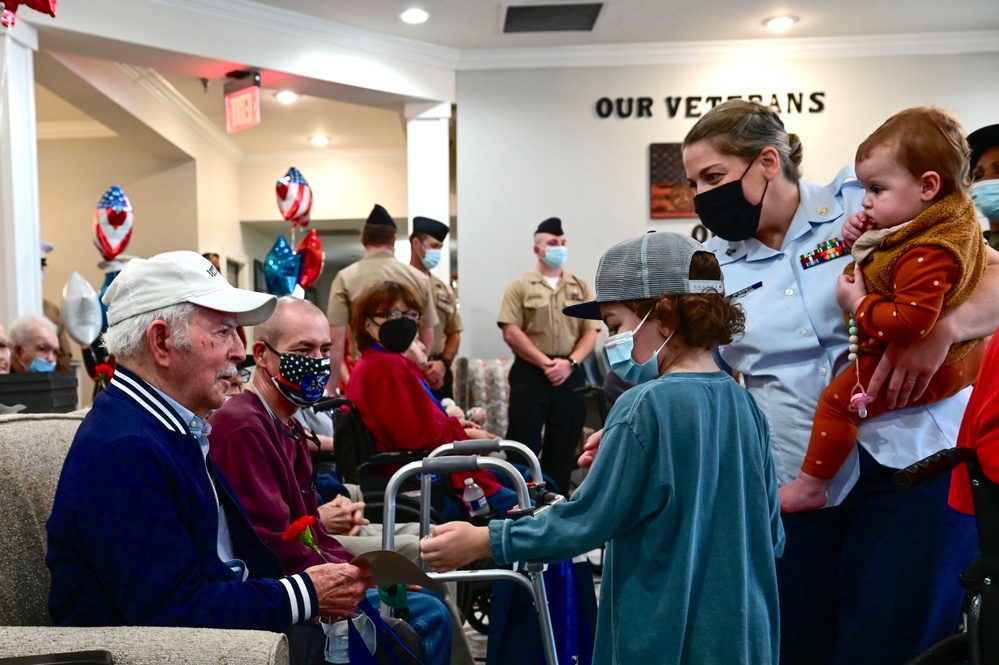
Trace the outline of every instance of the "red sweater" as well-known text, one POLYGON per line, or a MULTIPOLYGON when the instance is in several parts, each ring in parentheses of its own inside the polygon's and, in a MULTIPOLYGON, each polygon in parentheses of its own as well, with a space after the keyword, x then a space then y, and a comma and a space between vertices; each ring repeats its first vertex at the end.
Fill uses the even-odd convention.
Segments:
MULTIPOLYGON (((345 391, 345 396, 357 405, 364 424, 371 431, 377 452, 410 451, 431 451, 444 444, 468 439, 459 420, 446 414, 425 387, 421 370, 417 365, 400 354, 386 352, 370 347, 363 350, 345 391)), ((472 476, 488 497, 494 494, 502 487, 489 471, 481 470, 469 474, 461 473, 451 474, 452 487, 461 490, 466 477, 472 476)))
MULTIPOLYGON (((997 397, 999 393, 999 330, 997 330, 987 348, 982 367, 964 415, 957 442, 958 447, 975 448, 985 475, 994 482, 999 483, 999 401, 997 397)), ((949 502, 953 508, 969 514, 974 513, 970 485, 966 467, 962 464, 956 468, 952 475, 949 502)))

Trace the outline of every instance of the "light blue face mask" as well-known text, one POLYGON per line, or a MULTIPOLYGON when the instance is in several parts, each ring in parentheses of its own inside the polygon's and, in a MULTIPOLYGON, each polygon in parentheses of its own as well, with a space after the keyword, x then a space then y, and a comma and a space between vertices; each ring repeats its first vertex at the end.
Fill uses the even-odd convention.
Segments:
POLYGON ((26 371, 29 372, 51 372, 55 370, 56 363, 47 361, 41 358, 36 356, 32 361, 26 371))
POLYGON ((644 323, 651 313, 651 309, 634 330, 620 333, 609 337, 605 342, 604 347, 611 369, 623 380, 636 385, 653 380, 659 376, 658 359, 658 354, 666 345, 675 333, 674 329, 664 342, 651 356, 648 360, 640 364, 632 358, 634 347, 634 336, 644 323))
POLYGON ((438 265, 441 257, 441 249, 426 249, 421 261, 424 267, 428 269, 432 269, 438 265))
POLYGON ((991 221, 999 222, 999 180, 995 179, 976 182, 971 189, 971 196, 974 203, 978 210, 987 218, 991 221))
POLYGON ((545 254, 543 260, 545 264, 554 269, 562 267, 567 260, 567 248, 564 246, 555 246, 553 247, 549 247, 545 250, 545 254))

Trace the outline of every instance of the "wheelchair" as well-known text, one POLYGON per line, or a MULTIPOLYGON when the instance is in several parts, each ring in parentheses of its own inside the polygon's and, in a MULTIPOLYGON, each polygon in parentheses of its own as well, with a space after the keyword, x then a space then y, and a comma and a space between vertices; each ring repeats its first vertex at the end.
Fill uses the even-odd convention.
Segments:
POLYGON ((973 448, 951 448, 936 453, 894 474, 893 482, 899 489, 909 489, 937 474, 950 471, 962 463, 967 466, 971 487, 979 544, 978 558, 961 574, 961 584, 967 590, 965 631, 942 640, 909 662, 908 665, 999 665, 999 486, 986 477, 973 448))
MULTIPOLYGON (((311 407, 317 412, 331 412, 336 442, 332 458, 327 454, 315 455, 313 461, 316 470, 334 470, 342 481, 360 486, 366 507, 365 514, 371 522, 386 524, 386 489, 390 481, 383 470, 434 457, 446 455, 482 455, 495 452, 518 453, 525 461, 532 478, 543 478, 539 461, 528 447, 520 443, 491 440, 468 441, 443 445, 432 451, 404 451, 376 453, 370 433, 363 424, 357 407, 348 399, 336 397, 321 400, 311 407)), ((451 486, 446 473, 435 472, 407 480, 392 496, 392 525, 401 521, 421 523, 421 534, 427 534, 431 525, 455 519, 474 521, 468 516, 461 497, 451 486), (420 503, 420 496, 428 496, 431 500, 420 503), (452 511, 445 510, 448 503, 452 511)), ((455 603, 470 625, 480 634, 487 635, 492 583, 469 577, 458 584, 455 603)), ((559 495, 544 491, 544 481, 530 484, 538 504, 554 502, 559 495)), ((393 549, 394 535, 386 549, 393 549)))

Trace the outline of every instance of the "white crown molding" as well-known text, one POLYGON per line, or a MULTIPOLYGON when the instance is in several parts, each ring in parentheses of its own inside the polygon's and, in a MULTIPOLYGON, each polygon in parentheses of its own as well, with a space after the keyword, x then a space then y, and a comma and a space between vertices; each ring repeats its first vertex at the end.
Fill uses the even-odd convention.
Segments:
POLYGON ((922 55, 946 55, 999 52, 999 31, 962 32, 817 38, 655 43, 623 45, 566 46, 508 49, 475 49, 462 51, 458 71, 482 70, 683 64, 723 62, 746 58, 791 60, 859 58, 922 55))
POLYGON ((312 164, 327 162, 372 162, 376 163, 401 162, 406 162, 408 158, 406 149, 341 149, 322 148, 322 149, 286 151, 258 152, 246 153, 240 165, 245 166, 270 166, 276 163, 293 165, 312 164))
POLYGON ((145 0, 175 10, 194 12, 220 19, 228 23, 239 22, 272 32, 280 32, 296 38, 306 37, 345 48, 362 50, 374 54, 404 59, 426 65, 452 70, 456 69, 460 55, 460 50, 387 35, 283 9, 264 5, 248 0, 145 0))
POLYGON ((91 139, 96 138, 107 138, 118 137, 117 133, 99 122, 94 120, 84 120, 80 121, 61 121, 41 122, 37 123, 37 140, 91 139))
POLYGON ((217 149, 228 159, 238 165, 243 159, 244 153, 228 135, 217 127, 167 80, 153 69, 119 63, 115 63, 121 70, 161 103, 169 109, 200 136, 217 149))

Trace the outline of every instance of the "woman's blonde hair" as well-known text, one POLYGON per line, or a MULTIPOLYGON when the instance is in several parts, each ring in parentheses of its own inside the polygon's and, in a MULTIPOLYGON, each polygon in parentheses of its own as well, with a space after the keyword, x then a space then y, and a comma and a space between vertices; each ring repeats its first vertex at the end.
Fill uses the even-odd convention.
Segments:
POLYGON ((792 182, 797 183, 801 177, 800 167, 802 156, 802 146, 798 136, 785 130, 784 125, 776 111, 757 102, 737 99, 724 102, 714 107, 698 120, 685 138, 682 145, 684 149, 695 143, 707 140, 721 153, 738 157, 748 163, 757 157, 764 148, 773 147, 779 155, 783 173, 792 182))

